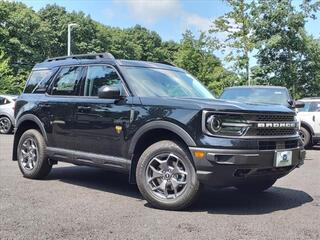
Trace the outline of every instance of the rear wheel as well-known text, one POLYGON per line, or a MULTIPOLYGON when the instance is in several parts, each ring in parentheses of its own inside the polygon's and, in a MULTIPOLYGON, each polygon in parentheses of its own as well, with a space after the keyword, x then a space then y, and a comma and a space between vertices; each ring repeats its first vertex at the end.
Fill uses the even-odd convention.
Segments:
POLYGON ((199 189, 199 182, 197 178, 196 172, 189 155, 188 150, 176 143, 171 141, 160 141, 147 148, 143 153, 140 158, 137 166, 136 177, 138 188, 145 199, 153 206, 157 208, 169 210, 179 210, 185 208, 191 204, 195 198, 199 189))
POLYGON ((303 127, 301 127, 299 131, 299 134, 301 139, 303 143, 303 146, 307 148, 308 147, 311 145, 311 136, 309 131, 303 127))
POLYGON ((20 138, 17 150, 18 161, 19 167, 24 177, 35 179, 41 179, 47 176, 51 170, 52 166, 49 162, 46 153, 46 145, 43 136, 36 130, 32 129, 25 132, 20 138))
POLYGON ((251 183, 246 183, 236 186, 237 189, 242 192, 249 193, 259 193, 264 191, 268 189, 273 186, 273 184, 277 181, 273 179, 272 180, 268 180, 258 181, 251 183))
POLYGON ((1 117, 0 118, 0 133, 3 134, 8 134, 12 132, 13 126, 11 121, 10 118, 6 117, 7 116, 3 116, 1 117))

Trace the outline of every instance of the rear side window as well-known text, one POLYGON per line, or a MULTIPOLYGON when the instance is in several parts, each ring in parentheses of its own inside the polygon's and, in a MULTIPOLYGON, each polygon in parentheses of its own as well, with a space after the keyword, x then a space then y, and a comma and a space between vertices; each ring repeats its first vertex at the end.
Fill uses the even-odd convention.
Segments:
POLYGON ((46 86, 47 83, 55 70, 53 69, 47 69, 45 70, 36 70, 32 71, 28 81, 24 90, 24 93, 33 93, 38 91, 36 90, 41 88, 40 87, 46 86))
POLYGON ((0 98, 0 105, 4 105, 5 103, 5 98, 1 97, 0 98))
POLYGON ((11 103, 12 102, 8 99, 4 97, 0 97, 0 105, 3 105, 11 103))
POLYGON ((71 67, 65 67, 61 69, 54 81, 54 82, 51 94, 54 95, 65 95, 74 96, 78 94, 78 84, 81 78, 82 72, 83 67, 77 66, 73 66, 71 67))

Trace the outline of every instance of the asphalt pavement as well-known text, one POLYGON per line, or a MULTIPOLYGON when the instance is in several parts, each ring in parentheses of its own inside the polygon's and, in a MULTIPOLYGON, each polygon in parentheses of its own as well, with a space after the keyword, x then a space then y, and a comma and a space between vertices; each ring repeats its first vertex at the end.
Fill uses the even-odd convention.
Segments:
POLYGON ((136 186, 128 183, 128 176, 94 168, 82 167, 61 163, 55 166, 49 176, 44 180, 32 180, 23 178, 19 170, 17 162, 11 161, 13 135, 0 135, 0 239, 109 239, 214 239, 312 239, 320 239, 320 148, 307 151, 307 158, 304 165, 287 176, 277 181, 274 187, 260 195, 250 195, 242 194, 232 188, 223 190, 203 189, 196 203, 190 208, 184 211, 171 212, 154 209, 143 200, 136 186))

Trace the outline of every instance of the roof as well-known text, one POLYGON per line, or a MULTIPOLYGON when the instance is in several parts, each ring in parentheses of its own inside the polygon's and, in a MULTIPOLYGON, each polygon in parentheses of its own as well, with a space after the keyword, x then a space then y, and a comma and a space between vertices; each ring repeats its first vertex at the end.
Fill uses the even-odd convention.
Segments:
POLYGON ((184 71, 177 67, 176 67, 169 63, 160 63, 144 61, 132 60, 117 60, 109 53, 95 53, 93 54, 86 54, 66 56, 58 57, 54 58, 50 58, 41 63, 37 63, 34 67, 33 70, 45 69, 49 69, 62 66, 69 65, 76 65, 97 64, 107 64, 125 66, 147 67, 152 68, 158 68, 179 71, 184 71))
POLYGON ((302 101, 311 102, 320 101, 320 97, 308 97, 306 98, 301 99, 298 101, 302 101))
POLYGON ((248 86, 250 85, 246 85, 242 86, 238 86, 228 87, 224 89, 229 89, 244 88, 263 88, 278 89, 287 89, 286 87, 278 86, 262 85, 254 85, 248 86))
POLYGON ((18 97, 18 95, 4 94, 0 94, 0 97, 4 97, 8 98, 13 99, 18 97))

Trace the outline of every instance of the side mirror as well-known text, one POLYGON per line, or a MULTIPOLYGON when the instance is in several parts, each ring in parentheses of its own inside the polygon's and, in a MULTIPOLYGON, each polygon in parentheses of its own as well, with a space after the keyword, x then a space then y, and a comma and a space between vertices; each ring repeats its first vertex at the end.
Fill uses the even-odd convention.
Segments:
POLYGON ((301 101, 294 101, 292 105, 294 108, 303 108, 305 105, 305 103, 301 101))
POLYGON ((116 87, 112 86, 102 86, 98 91, 98 97, 104 99, 119 99, 120 97, 120 89, 116 87))

